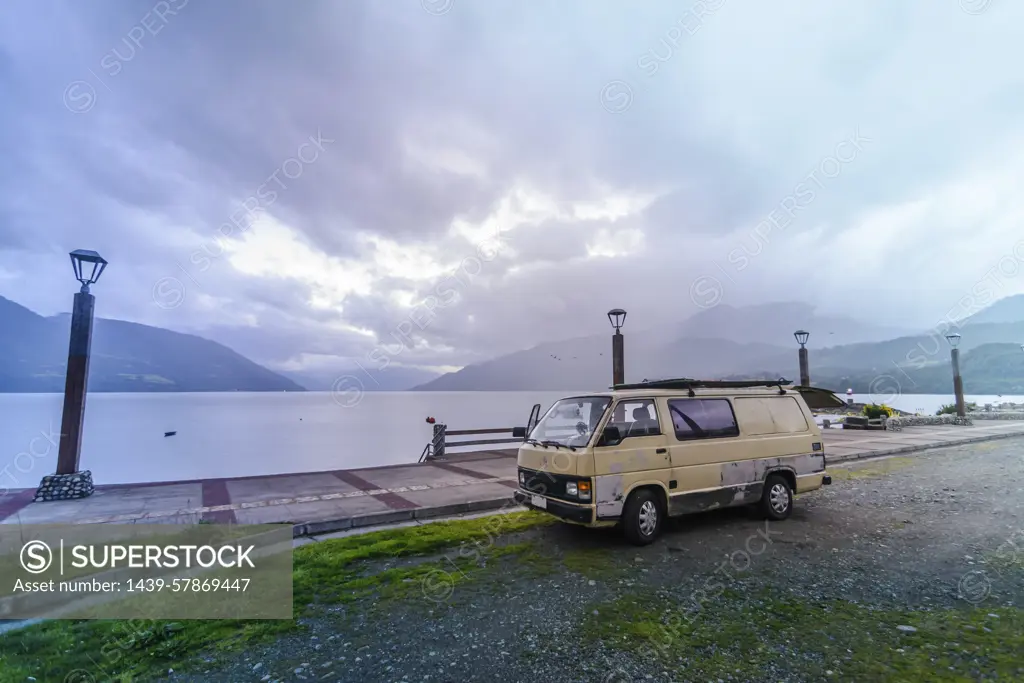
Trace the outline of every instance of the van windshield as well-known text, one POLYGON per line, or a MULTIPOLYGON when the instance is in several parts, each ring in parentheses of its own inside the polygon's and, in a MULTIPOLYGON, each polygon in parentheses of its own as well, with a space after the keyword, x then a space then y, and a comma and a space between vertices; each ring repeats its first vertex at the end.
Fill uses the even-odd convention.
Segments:
POLYGON ((583 447, 587 445, 611 401, 610 397, 593 396, 562 399, 556 402, 547 412, 532 431, 529 438, 541 442, 554 442, 561 445, 573 447, 583 447))

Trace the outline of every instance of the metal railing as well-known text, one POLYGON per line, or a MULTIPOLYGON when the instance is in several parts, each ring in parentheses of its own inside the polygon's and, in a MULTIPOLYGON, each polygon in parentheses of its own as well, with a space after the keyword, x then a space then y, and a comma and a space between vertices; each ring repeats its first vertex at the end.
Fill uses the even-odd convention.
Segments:
POLYGON ((454 447, 477 446, 516 443, 520 443, 524 440, 520 437, 512 437, 513 427, 486 429, 449 430, 445 424, 434 424, 434 439, 426 445, 420 457, 420 461, 444 458, 448 449, 454 447), (508 435, 500 438, 474 439, 453 441, 450 437, 489 435, 499 434, 508 435))
MULTIPOLYGON (((427 444, 421 453, 419 462, 445 458, 448 448, 458 447, 479 446, 518 443, 522 443, 523 438, 512 436, 514 427, 453 430, 449 430, 446 424, 433 422, 433 418, 427 418, 428 423, 433 424, 433 436, 431 442, 427 444), (481 436, 482 435, 507 435, 500 438, 474 439, 454 441, 449 437, 481 436)), ((540 404, 535 404, 532 409, 526 426, 528 434, 539 420, 540 404)))

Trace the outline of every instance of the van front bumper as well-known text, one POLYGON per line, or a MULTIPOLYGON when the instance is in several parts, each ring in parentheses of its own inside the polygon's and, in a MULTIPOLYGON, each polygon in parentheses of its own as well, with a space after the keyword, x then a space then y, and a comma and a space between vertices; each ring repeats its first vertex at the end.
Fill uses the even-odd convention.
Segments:
POLYGON ((535 495, 521 490, 516 490, 513 495, 514 500, 527 508, 549 513, 563 520, 579 524, 590 524, 593 522, 594 508, 586 507, 565 503, 546 497, 542 497, 545 502, 544 507, 534 505, 531 500, 535 495))

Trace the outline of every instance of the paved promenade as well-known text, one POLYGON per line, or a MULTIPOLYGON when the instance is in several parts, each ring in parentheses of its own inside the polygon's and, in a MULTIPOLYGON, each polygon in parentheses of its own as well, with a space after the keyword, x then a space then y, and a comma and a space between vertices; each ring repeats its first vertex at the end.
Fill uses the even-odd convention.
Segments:
MULTIPOLYGON (((289 523, 295 525, 295 536, 315 535, 359 527, 447 516, 511 506, 511 492, 518 486, 514 448, 453 455, 441 462, 296 474, 128 485, 99 486, 92 497, 75 501, 31 503, 35 490, 13 491, 0 497, 0 524, 78 523, 194 523, 199 522, 256 524, 289 523)), ((827 459, 831 463, 995 439, 1024 436, 1024 421, 990 422, 967 427, 910 427, 901 432, 824 429, 827 459)))

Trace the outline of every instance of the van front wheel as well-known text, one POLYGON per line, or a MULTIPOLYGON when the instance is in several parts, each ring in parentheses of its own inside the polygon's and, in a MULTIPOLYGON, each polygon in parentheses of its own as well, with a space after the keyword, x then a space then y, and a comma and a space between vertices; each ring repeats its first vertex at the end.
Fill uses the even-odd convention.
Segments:
POLYGON ((762 514, 769 519, 775 521, 780 521, 789 517, 792 511, 793 503, 793 492, 786 478, 780 475, 772 474, 765 481, 760 506, 762 514))
POLYGON ((622 525, 627 539, 635 545, 647 545, 653 542, 659 534, 663 524, 663 511, 655 494, 648 489, 642 489, 631 494, 624 508, 622 521, 622 525))

